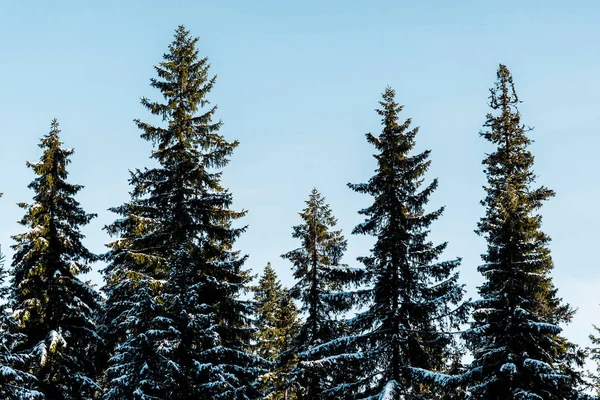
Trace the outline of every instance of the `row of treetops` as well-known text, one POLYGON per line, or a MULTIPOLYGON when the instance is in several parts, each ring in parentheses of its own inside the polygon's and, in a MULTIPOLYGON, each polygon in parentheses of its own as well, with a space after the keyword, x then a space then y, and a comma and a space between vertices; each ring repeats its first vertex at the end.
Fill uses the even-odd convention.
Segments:
POLYGON ((538 210, 554 193, 546 187, 535 187, 530 140, 517 107, 519 102, 509 70, 500 64, 495 85, 490 91, 490 109, 481 136, 496 147, 483 161, 487 177, 485 211, 476 231, 488 241, 480 271, 484 277, 477 301, 465 300, 457 269, 461 260, 439 261, 447 243, 435 244, 428 239, 430 224, 441 216, 444 208, 428 212, 425 208, 438 180, 425 184, 430 152, 414 152, 417 129, 398 117, 402 110, 391 87, 386 89, 377 110, 382 122, 381 134, 367 134, 367 141, 374 146, 377 167, 368 183, 349 184, 350 189, 370 196, 372 204, 358 212, 365 217, 352 233, 374 236, 373 249, 358 259, 363 267, 351 268, 341 263, 347 244, 325 199, 314 189, 301 213, 302 223, 292 228, 300 246, 282 256, 293 264, 295 283, 288 291, 278 283, 273 268, 267 268, 250 302, 241 295, 251 288, 251 272, 242 268, 247 257, 234 250, 235 241, 247 228, 233 228, 233 222, 245 214, 231 209, 232 194, 221 185, 221 172, 238 144, 220 135, 221 122, 213 122, 216 106, 209 106, 207 96, 215 83, 206 58, 198 57, 197 40, 180 25, 150 84, 164 97, 162 102, 143 98, 141 103, 164 123, 157 126, 135 119, 143 139, 155 145, 151 155, 157 166, 132 170, 130 200, 111 209, 118 217, 105 229, 113 238, 105 255, 92 254, 83 244, 80 229, 96 216, 85 212, 74 197, 83 187, 67 182, 67 166, 73 150, 63 148, 56 119, 40 145, 44 152, 39 162, 27 163, 37 177, 28 187, 34 192, 32 204, 19 204, 26 211, 20 223, 27 231, 14 236, 14 254, 10 269, 0 268, 3 298, 0 349, 0 397, 11 399, 322 399, 575 399, 586 390, 580 368, 586 354, 561 335, 561 325, 570 321, 575 311, 558 297, 550 275, 553 264, 538 210), (105 261, 103 296, 78 278, 97 260, 105 261), (466 365, 462 359, 465 345, 471 352, 474 360, 466 365))

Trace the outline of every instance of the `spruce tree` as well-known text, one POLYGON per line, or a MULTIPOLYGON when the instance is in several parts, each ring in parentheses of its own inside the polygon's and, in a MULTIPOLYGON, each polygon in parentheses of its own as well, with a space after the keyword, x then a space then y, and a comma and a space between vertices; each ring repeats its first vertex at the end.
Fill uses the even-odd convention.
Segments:
POLYGON ((258 365, 261 360, 247 352, 252 334, 250 324, 251 304, 239 297, 248 290, 250 275, 242 267, 246 258, 233 249, 234 242, 247 228, 233 226, 234 222, 246 213, 231 210, 232 194, 220 185, 221 171, 239 142, 228 142, 219 132, 221 122, 212 122, 217 107, 210 107, 206 97, 214 85, 216 77, 210 77, 208 59, 198 57, 197 40, 181 25, 157 69, 158 79, 151 79, 151 86, 159 90, 165 102, 155 102, 143 97, 142 103, 153 115, 161 117, 165 123, 158 127, 136 119, 136 124, 143 132, 141 136, 155 145, 152 157, 159 166, 135 171, 131 179, 131 201, 115 210, 121 217, 108 229, 119 236, 108 256, 112 263, 107 270, 107 332, 125 330, 112 340, 118 352, 110 360, 107 398, 206 399, 244 399, 259 396, 255 380, 261 370, 258 365), (139 348, 148 353, 146 363, 140 355, 139 348))
POLYGON ((477 233, 487 239, 487 252, 481 256, 484 262, 478 269, 486 279, 479 289, 481 300, 474 302, 473 323, 465 336, 473 353, 474 359, 465 376, 469 399, 568 399, 577 397, 576 385, 579 378, 573 366, 581 364, 581 354, 577 352, 575 346, 560 335, 560 324, 571 320, 574 311, 558 297, 550 275, 553 265, 549 247, 550 238, 541 229, 542 219, 538 212, 543 202, 554 195, 553 191, 545 187, 534 187, 536 177, 533 171, 534 158, 528 148, 532 141, 527 135, 529 130, 521 122, 521 116, 517 108, 519 102, 510 72, 504 65, 499 65, 496 84, 490 91, 490 106, 492 110, 488 115, 481 135, 496 147, 483 161, 488 183, 485 187, 486 196, 482 203, 486 208, 486 215, 479 221, 477 233))
POLYGON ((385 91, 377 113, 382 117, 383 131, 378 137, 368 133, 366 138, 376 149, 377 168, 373 177, 366 183, 348 185, 355 191, 373 196, 373 204, 359 212, 366 220, 354 229, 353 233, 371 235, 376 239, 370 255, 358 258, 367 267, 361 289, 353 293, 353 301, 362 308, 349 322, 352 334, 321 346, 321 350, 333 354, 319 361, 330 368, 348 372, 344 380, 324 393, 325 398, 412 399, 439 398, 445 393, 433 384, 448 386, 452 379, 447 375, 456 352, 454 332, 465 319, 468 309, 462 302, 464 287, 457 283, 459 259, 437 262, 447 243, 434 245, 428 238, 430 225, 443 213, 443 208, 427 213, 425 208, 430 196, 437 186, 437 179, 422 188, 424 176, 430 164, 429 151, 413 154, 418 128, 410 128, 411 119, 398 122, 398 115, 403 108, 395 100, 395 93, 389 86, 385 91))
POLYGON ((325 199, 315 188, 306 202, 306 207, 299 213, 302 220, 301 224, 293 227, 293 237, 301 241, 300 247, 281 256, 292 262, 296 283, 290 290, 291 296, 301 302, 301 311, 306 317, 290 349, 283 357, 298 357, 298 362, 290 374, 289 380, 299 399, 315 399, 331 385, 335 371, 324 371, 310 363, 315 357, 311 350, 336 338, 341 335, 343 327, 339 317, 343 312, 348 310, 350 306, 345 300, 341 290, 358 279, 361 273, 340 263, 348 244, 340 230, 332 230, 338 223, 325 199))
POLYGON ((23 335, 14 334, 15 326, 16 322, 7 308, 7 302, 9 298, 9 287, 5 285, 8 272, 5 267, 5 256, 0 252, 0 363, 0 398, 5 399, 43 399, 42 393, 29 389, 35 380, 34 376, 24 371, 24 367, 27 361, 26 355, 15 353, 14 348, 23 342, 23 335))
POLYGON ((279 400, 290 400, 295 398, 292 388, 287 387, 287 376, 294 362, 294 358, 285 358, 281 356, 291 347, 292 342, 298 331, 300 324, 298 317, 299 312, 295 304, 289 295, 288 290, 282 285, 270 263, 268 263, 257 285, 254 289, 254 298, 256 313, 255 353, 262 358, 272 363, 272 367, 268 374, 264 377, 265 387, 263 391, 266 399, 279 400))
POLYGON ((589 358, 596 364, 596 371, 590 371, 587 377, 587 386, 589 391, 594 393, 595 397, 589 397, 596 399, 600 399, 600 327, 593 325, 593 328, 596 334, 597 335, 592 334, 588 336, 592 344, 587 350, 589 358))
POLYGON ((95 319, 99 304, 99 296, 88 283, 82 282, 78 276, 90 271, 90 263, 98 258, 83 246, 82 241, 84 237, 79 229, 96 216, 86 213, 74 197, 83 187, 67 182, 69 158, 73 153, 72 149, 63 148, 59 138, 59 124, 53 119, 50 132, 41 139, 42 156, 39 162, 28 162, 28 166, 38 175, 28 187, 34 191, 33 204, 18 204, 27 211, 19 223, 30 230, 12 237, 15 241, 10 296, 10 303, 17 323, 10 327, 11 334, 20 335, 23 339, 15 348, 15 352, 25 356, 27 363, 23 368, 37 378, 33 385, 26 384, 25 388, 41 392, 46 399, 94 399, 101 389, 96 382, 97 373, 95 356, 99 343, 95 319))
POLYGON ((149 207, 141 207, 136 200, 110 210, 123 216, 105 229, 112 235, 119 237, 109 244, 110 250, 106 257, 109 262, 104 270, 106 285, 103 289, 107 297, 104 307, 102 333, 108 351, 111 356, 107 363, 104 379, 107 390, 103 398, 112 400, 129 399, 136 400, 167 399, 176 383, 173 376, 168 373, 171 369, 168 349, 161 345, 161 340, 166 341, 173 337, 173 332, 169 331, 172 321, 165 316, 163 296, 166 276, 163 257, 159 253, 161 241, 152 234, 158 219, 149 207))

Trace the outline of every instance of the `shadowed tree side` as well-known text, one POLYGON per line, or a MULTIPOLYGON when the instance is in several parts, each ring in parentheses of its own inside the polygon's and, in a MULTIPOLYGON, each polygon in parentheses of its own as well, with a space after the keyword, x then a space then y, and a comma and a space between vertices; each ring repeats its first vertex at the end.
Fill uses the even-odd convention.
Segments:
POLYGON ((589 358, 591 360, 596 364, 596 370, 589 373, 587 377, 588 381, 586 385, 591 392, 595 395, 594 399, 600 399, 600 327, 593 325, 593 329, 596 335, 592 334, 589 335, 589 339, 592 345, 587 349, 589 358))
POLYGON ((160 219, 151 207, 145 207, 133 201, 110 210, 123 217, 105 228, 116 240, 108 244, 110 250, 105 257, 109 263, 103 271, 107 285, 103 288, 107 297, 102 318, 102 334, 109 352, 110 358, 106 362, 104 381, 107 390, 104 395, 104 399, 162 399, 167 397, 175 384, 168 358, 159 342, 172 338, 174 334, 168 330, 171 322, 165 315, 163 296, 166 276, 162 252, 166 246, 152 235, 160 219))
POLYGON ((0 355, 0 397, 4 399, 43 399, 42 393, 29 389, 35 381, 35 377, 23 370, 28 360, 26 355, 15 353, 15 347, 19 346, 23 340, 23 335, 14 334, 16 321, 13 317, 11 312, 7 308, 9 299, 10 289, 6 284, 6 280, 8 272, 5 266, 5 258, 0 246, 0 355))
POLYGON ((295 357, 281 357, 285 352, 289 350, 300 328, 299 312, 288 291, 281 283, 270 263, 268 263, 257 285, 254 289, 254 299, 256 310, 255 354, 268 361, 273 363, 272 367, 263 378, 265 388, 263 392, 266 400, 292 400, 296 398, 294 390, 287 383, 289 373, 295 362, 295 357))

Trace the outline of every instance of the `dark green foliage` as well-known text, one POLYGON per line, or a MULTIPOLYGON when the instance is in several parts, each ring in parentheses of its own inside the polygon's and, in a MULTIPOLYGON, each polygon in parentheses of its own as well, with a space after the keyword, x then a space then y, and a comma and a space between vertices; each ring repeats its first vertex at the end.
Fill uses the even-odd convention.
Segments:
POLYGON ((85 213, 74 197, 83 186, 67 183, 67 167, 74 150, 61 148, 58 123, 53 119, 50 133, 42 138, 40 146, 44 151, 39 163, 28 163, 38 177, 27 187, 34 191, 34 204, 19 204, 26 212, 20 223, 30 231, 15 236, 10 302, 17 323, 11 326, 11 332, 23 338, 14 349, 16 353, 23 354, 27 362, 23 369, 36 377, 35 383, 25 387, 39 391, 48 399, 93 399, 101 390, 95 381, 98 373, 95 363, 95 354, 100 342, 96 331, 95 316, 98 311, 99 297, 90 285, 79 280, 78 275, 91 271, 89 263, 97 258, 83 246, 80 228, 88 223, 96 215, 85 213))
POLYGON ((108 229, 120 237, 109 254, 111 264, 107 270, 107 332, 133 326, 132 330, 111 340, 118 346, 109 370, 109 398, 212 399, 244 399, 259 396, 255 386, 260 359, 246 352, 252 335, 250 324, 251 304, 239 298, 246 290, 251 276, 242 267, 246 257, 233 250, 234 242, 246 228, 233 228, 232 223, 246 213, 231 210, 232 196, 220 183, 221 171, 238 143, 228 141, 218 133, 222 122, 212 122, 216 107, 208 107, 207 95, 214 85, 215 77, 209 77, 208 59, 198 59, 197 40, 181 25, 162 62, 156 67, 158 79, 151 79, 151 86, 159 90, 164 99, 162 103, 143 98, 142 103, 151 113, 164 119, 163 127, 136 120, 143 138, 155 144, 152 156, 159 165, 155 168, 134 171, 131 179, 132 201, 114 210, 122 217, 108 229), (141 350, 148 356, 139 357, 141 350))
POLYGON ((420 399, 441 397, 444 392, 432 384, 436 383, 448 387, 452 380, 447 375, 456 351, 455 340, 451 332, 466 320, 467 309, 461 302, 464 292, 462 285, 457 284, 459 260, 436 262, 447 244, 433 245, 427 238, 429 226, 442 214, 443 208, 427 214, 424 208, 437 185, 437 179, 422 189, 423 177, 430 164, 428 151, 412 155, 418 128, 409 129, 410 119, 398 123, 398 115, 402 108, 395 100, 395 92, 387 87, 377 112, 382 117, 383 131, 379 137, 367 133, 367 141, 376 147, 377 168, 374 176, 366 183, 348 185, 355 191, 373 196, 373 204, 359 212, 367 217, 352 233, 371 235, 377 239, 370 255, 358 258, 366 267, 362 290, 353 293, 352 301, 363 308, 350 321, 351 335, 338 339, 322 347, 338 354, 324 359, 320 363, 331 369, 347 372, 346 378, 324 394, 327 398, 420 399))
MULTIPOLYGON (((105 379, 108 391, 103 398, 108 399, 163 399, 167 390, 175 385, 168 358, 168 352, 161 351, 160 340, 167 340, 173 336, 168 330, 170 320, 164 317, 165 312, 161 298, 164 286, 164 274, 160 267, 162 258, 151 251, 153 242, 146 233, 150 232, 151 221, 149 217, 141 217, 142 213, 139 209, 137 215, 123 212, 124 218, 112 224, 107 230, 113 235, 120 234, 120 238, 109 244, 111 250, 108 255, 109 264, 105 270, 107 285, 104 289, 107 295, 103 318, 104 322, 102 333, 112 356, 108 362, 105 379)), ((134 205, 128 204, 112 210, 119 213, 134 205)))
MULTIPOLYGON (((596 336, 592 334, 589 338, 592 344, 592 347, 588 349, 588 354, 590 359, 595 362, 596 366, 596 371, 589 374, 590 382, 588 382, 589 389, 593 392, 595 396, 594 399, 600 399, 600 335, 596 336)), ((600 328, 594 324, 593 328, 596 334, 600 333, 600 328)))
MULTIPOLYGON (((119 237, 109 244, 110 250, 106 257, 110 264, 104 269, 106 285, 103 289, 107 296, 104 309, 102 334, 111 355, 105 375, 106 387, 105 399, 166 399, 176 386, 169 357, 170 351, 160 342, 174 339, 174 333, 168 329, 172 322, 166 315, 163 298, 166 277, 164 253, 169 249, 164 239, 153 233, 159 230, 160 217, 157 211, 135 196, 135 186, 131 202, 110 210, 122 217, 106 228, 111 235, 119 237)), ((134 172, 130 182, 137 186, 136 180, 137 176, 134 172)))
POLYGON ((23 339, 23 335, 11 333, 15 331, 16 320, 12 316, 7 309, 7 301, 9 297, 9 287, 5 285, 6 281, 7 272, 4 265, 5 260, 4 256, 0 251, 0 302, 2 302, 0 306, 0 398, 5 399, 42 399, 43 395, 39 392, 28 389, 35 381, 35 377, 25 372, 24 368, 27 362, 27 355, 15 353, 14 349, 22 343, 23 339))
POLYGON ((479 288, 480 300, 475 302, 472 327, 465 336, 474 355, 474 360, 465 376, 469 397, 475 399, 568 399, 577 397, 576 385, 579 378, 573 366, 581 364, 581 357, 574 345, 561 336, 559 324, 571 321, 574 311, 558 297, 550 275, 553 265, 548 246, 550 239, 541 229, 541 216, 537 213, 543 202, 555 194, 546 187, 532 188, 536 177, 532 170, 534 158, 527 148, 531 142, 527 135, 528 129, 522 124, 517 105, 519 101, 515 91, 511 74, 505 66, 500 65, 495 86, 491 89, 490 104, 493 112, 488 115, 482 136, 496 147, 483 161, 487 177, 486 196, 482 203, 486 208, 486 215, 479 221, 477 233, 487 239, 487 252, 482 256, 484 264, 478 268, 486 280, 479 288))
POLYGON ((342 264, 341 260, 348 244, 340 230, 330 230, 338 224, 328 204, 317 190, 313 189, 306 203, 307 207, 300 213, 302 224, 293 227, 293 237, 301 241, 302 246, 281 256, 291 261, 294 269, 294 278, 298 281, 290 290, 291 296, 301 301, 301 310, 306 318, 287 356, 298 356, 298 363, 290 374, 290 381, 299 399, 315 399, 325 389, 331 385, 332 375, 328 372, 324 372, 316 366, 305 363, 315 359, 311 349, 328 342, 340 335, 343 327, 338 317, 343 312, 349 309, 350 305, 344 301, 344 295, 337 293, 345 286, 357 280, 360 273, 342 264))
POLYGON ((300 324, 298 317, 299 312, 287 289, 283 287, 270 263, 268 263, 257 285, 254 289, 254 299, 256 310, 255 354, 264 359, 273 363, 270 370, 263 379, 265 388, 264 392, 267 399, 279 400, 283 399, 290 400, 295 398, 293 387, 287 385, 288 375, 295 361, 294 357, 282 357, 283 353, 290 348, 293 341, 299 330, 300 324))

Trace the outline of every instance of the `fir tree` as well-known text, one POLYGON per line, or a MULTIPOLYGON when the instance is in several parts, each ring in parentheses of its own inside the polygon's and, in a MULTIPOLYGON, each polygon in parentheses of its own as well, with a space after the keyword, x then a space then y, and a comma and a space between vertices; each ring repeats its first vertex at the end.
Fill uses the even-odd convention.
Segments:
POLYGON ((15 328, 16 322, 7 309, 7 301, 9 297, 9 288, 6 284, 7 271, 5 268, 5 256, 0 252, 0 358, 0 397, 4 399, 43 399, 43 395, 39 392, 28 389, 35 381, 35 377, 23 370, 27 360, 26 356, 14 352, 14 348, 23 342, 23 335, 11 333, 15 328))
POLYGON ((11 326, 11 333, 22 336, 23 340, 15 347, 15 352, 26 355, 27 364, 24 369, 36 377, 35 385, 25 385, 26 389, 34 389, 42 393, 46 399, 94 399, 100 389, 96 382, 97 370, 95 363, 95 354, 99 344, 95 320, 99 305, 99 297, 89 284, 82 282, 77 276, 90 271, 90 263, 97 257, 84 247, 80 228, 88 223, 96 215, 85 213, 74 197, 84 187, 66 182, 68 174, 66 169, 74 150, 63 148, 59 138, 59 124, 53 119, 50 132, 41 139, 42 156, 39 162, 27 162, 38 177, 28 187, 34 191, 34 204, 19 204, 26 212, 20 223, 30 231, 15 236, 10 302, 17 323, 11 326))
POLYGON ((591 360, 596 364, 596 371, 592 371, 588 373, 587 380, 588 380, 587 384, 589 391, 594 393, 595 397, 590 397, 596 399, 600 399, 600 335, 598 335, 600 332, 600 327, 593 325, 593 328, 597 335, 590 334, 589 337, 590 341, 593 345, 587 349, 588 355, 591 360))
POLYGON ((120 237, 109 244, 110 250, 106 257, 109 263, 104 272, 108 284, 102 289, 108 294, 104 309, 102 334, 107 348, 112 356, 108 361, 104 379, 107 390, 103 398, 112 400, 129 399, 136 400, 165 399, 169 398, 170 390, 175 386, 174 377, 168 373, 171 369, 168 350, 160 343, 173 337, 173 333, 168 330, 172 321, 165 317, 163 296, 166 276, 163 257, 159 253, 161 243, 151 234, 158 220, 148 207, 142 207, 135 201, 110 210, 123 216, 105 229, 112 235, 120 237))
POLYGON ((198 57, 197 40, 181 25, 162 62, 156 68, 158 79, 151 79, 151 86, 159 90, 165 101, 161 103, 142 98, 142 103, 152 114, 161 117, 166 124, 156 126, 136 120, 144 139, 155 143, 152 157, 159 165, 155 168, 134 171, 131 179, 132 201, 114 210, 121 216, 108 230, 120 236, 109 254, 111 264, 107 270, 107 331, 123 331, 113 341, 118 351, 110 360, 108 398, 159 399, 244 399, 258 396, 255 380, 260 371, 258 358, 248 353, 252 331, 250 327, 251 304, 239 298, 247 291, 250 275, 242 267, 246 257, 233 250, 234 242, 247 228, 234 228, 231 224, 246 213, 231 210, 232 196, 220 183, 221 171, 239 142, 228 142, 219 132, 222 122, 212 122, 217 107, 210 107, 206 97, 214 85, 216 77, 209 77, 208 59, 198 57), (149 355, 140 358, 140 348, 149 355))
POLYGON ((299 358, 296 367, 291 371, 289 379, 299 399, 316 399, 327 388, 331 385, 335 371, 324 371, 309 362, 315 358, 311 352, 314 348, 335 339, 341 334, 343 326, 338 317, 350 308, 350 304, 344 301, 344 296, 339 292, 346 286, 356 281, 360 275, 359 271, 342 264, 341 260, 347 247, 347 242, 340 230, 330 230, 338 224, 331 209, 317 189, 313 189, 306 203, 306 207, 300 214, 303 223, 293 227, 293 237, 301 241, 302 246, 281 256, 293 262, 294 278, 298 281, 290 290, 291 296, 301 302, 301 311, 306 317, 286 356, 295 356, 299 358))
POLYGON ((395 92, 387 87, 377 112, 382 118, 383 132, 377 137, 369 133, 366 140, 377 148, 377 168, 374 176, 366 183, 349 185, 354 191, 374 196, 373 204, 359 212, 367 217, 352 233, 372 235, 376 240, 369 256, 359 257, 366 269, 362 290, 353 293, 353 302, 364 307, 349 321, 353 334, 336 340, 320 348, 339 354, 321 360, 321 364, 349 372, 344 380, 323 395, 328 398, 409 399, 440 398, 445 391, 436 389, 433 384, 448 384, 452 381, 445 373, 449 372, 456 351, 453 333, 466 318, 467 307, 461 303, 464 289, 457 283, 459 260, 437 262, 447 243, 435 245, 427 239, 430 224, 442 215, 443 208, 427 213, 425 207, 431 194, 437 188, 437 180, 422 188, 423 178, 430 164, 428 151, 412 155, 418 128, 409 128, 411 119, 399 123, 398 115, 402 108, 395 100, 395 92))
POLYGON ((550 275, 553 265, 548 246, 550 239, 541 229, 541 217, 537 212, 544 202, 555 193, 546 187, 533 187, 536 177, 532 171, 534 158, 528 148, 531 142, 527 135, 529 130, 522 123, 517 106, 519 102, 510 72, 504 65, 500 65, 495 86, 490 91, 490 106, 493 111, 489 113, 481 136, 495 145, 495 150, 483 160, 487 177, 486 196, 482 203, 486 208, 486 215, 479 221, 477 233, 487 239, 487 251, 482 257, 484 264, 478 268, 486 280, 479 289, 481 300, 474 302, 473 323, 465 336, 475 357, 465 376, 469 399, 569 399, 577 396, 575 385, 579 379, 573 366, 581 363, 581 356, 573 345, 560 335, 560 324, 571 320, 574 311, 558 297, 550 275))
POLYGON ((298 318, 298 309, 289 295, 288 290, 283 287, 270 263, 268 263, 254 291, 254 299, 256 310, 256 316, 255 353, 262 358, 273 363, 273 367, 265 377, 265 398, 275 400, 290 400, 295 398, 292 388, 287 387, 287 375, 290 371, 294 361, 293 357, 284 359, 282 355, 291 347, 292 341, 298 332, 300 322, 298 318))

